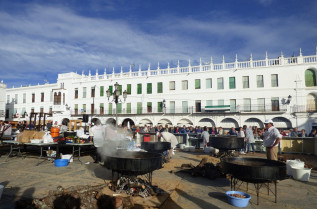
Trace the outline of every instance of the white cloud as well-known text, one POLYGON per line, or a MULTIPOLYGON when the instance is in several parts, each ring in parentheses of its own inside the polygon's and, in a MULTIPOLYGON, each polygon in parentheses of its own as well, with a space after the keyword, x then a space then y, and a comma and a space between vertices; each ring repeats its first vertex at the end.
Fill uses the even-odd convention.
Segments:
POLYGON ((95 18, 82 16, 66 8, 35 5, 29 5, 22 13, 12 13, 0 12, 0 68, 2 72, 7 71, 13 72, 3 74, 3 80, 14 78, 19 82, 24 79, 39 79, 46 75, 56 75, 61 72, 78 71, 99 68, 103 70, 105 66, 112 69, 114 65, 118 70, 121 65, 127 70, 130 64, 141 65, 144 70, 150 62, 152 67, 156 69, 158 61, 163 67, 168 62, 176 63, 178 59, 183 60, 185 65, 190 58, 194 64, 201 56, 205 61, 210 61, 210 56, 214 56, 216 61, 221 61, 222 55, 226 55, 226 61, 233 61, 237 52, 240 60, 246 59, 252 51, 254 58, 263 58, 266 50, 275 57, 281 50, 291 53, 300 48, 310 47, 314 50, 317 35, 316 22, 300 16, 291 16, 281 19, 273 18, 275 17, 249 20, 241 19, 227 13, 221 18, 213 18, 202 20, 186 17, 164 16, 142 22, 142 28, 140 22, 133 22, 122 19, 109 19, 95 18), (26 77, 24 72, 32 72, 34 76, 26 77))

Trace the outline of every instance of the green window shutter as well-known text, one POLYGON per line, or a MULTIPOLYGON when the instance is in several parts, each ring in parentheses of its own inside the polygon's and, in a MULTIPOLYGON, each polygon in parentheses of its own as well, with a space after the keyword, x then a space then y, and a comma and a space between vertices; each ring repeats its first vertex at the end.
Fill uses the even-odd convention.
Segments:
POLYGON ((163 103, 162 102, 158 102, 158 112, 164 112, 162 111, 163 109, 163 103))
POLYGON ((147 94, 152 94, 152 83, 147 83, 147 94))
POLYGON ((182 112, 184 113, 188 113, 189 112, 188 107, 188 102, 186 101, 182 101, 182 112))
POLYGON ((217 89, 224 89, 223 80, 223 78, 217 78, 217 89))
POLYGON ((75 104, 75 108, 73 109, 78 110, 78 104, 75 104))
POLYGON ((104 96, 104 86, 100 86, 100 95, 101 97, 104 96))
POLYGON ((117 106, 118 110, 117 108, 117 113, 120 114, 122 113, 122 103, 118 103, 117 106))
POLYGON ((230 99, 230 112, 236 112, 236 100, 234 99, 230 99))
POLYGON ((83 98, 86 98, 86 87, 83 87, 83 98))
POLYGON ((235 77, 229 77, 229 88, 231 89, 235 89, 235 77))
POLYGON ((147 102, 147 111, 148 113, 152 112, 152 102, 147 102))
POLYGON ((112 114, 112 103, 109 103, 109 105, 108 114, 112 114))
POLYGON ((200 79, 195 79, 195 89, 200 89, 200 79))
POLYGON ((157 85, 157 93, 163 93, 163 83, 162 82, 158 82, 157 85))
POLYGON ((83 109, 85 113, 86 111, 86 104, 83 104, 83 109))
POLYGON ((130 95, 131 95, 131 84, 127 84, 127 94, 130 95))
POLYGON ((264 87, 263 80, 263 75, 257 75, 257 87, 260 87, 258 88, 263 87, 264 87))
POLYGON ((120 92, 120 95, 122 95, 122 85, 119 85, 118 88, 120 92))
POLYGON ((306 70, 305 73, 305 84, 307 87, 316 86, 316 76, 314 71, 309 69, 310 70, 306 70))
POLYGON ((110 94, 111 95, 113 95, 113 86, 109 86, 110 94))
POLYGON ((249 88, 249 76, 244 76, 242 77, 243 81, 243 88, 249 88))
POLYGON ((271 77, 271 86, 274 87, 278 87, 278 75, 276 74, 272 74, 271 77))
POLYGON ((209 89, 207 88, 212 88, 212 80, 213 79, 210 78, 206 79, 206 88, 209 89))
POLYGON ((130 114, 131 112, 131 103, 127 103, 127 113, 130 114))
POLYGON ((137 105, 137 114, 142 114, 142 102, 138 102, 137 105))
POLYGON ((142 94, 142 84, 137 84, 137 94, 142 94))

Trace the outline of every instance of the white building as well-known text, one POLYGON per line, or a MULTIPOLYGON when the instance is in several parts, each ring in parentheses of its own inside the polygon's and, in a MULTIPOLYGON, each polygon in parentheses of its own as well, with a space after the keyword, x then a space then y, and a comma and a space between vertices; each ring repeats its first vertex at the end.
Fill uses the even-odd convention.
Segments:
POLYGON ((6 100, 5 102, 6 94, 6 85, 2 83, 4 82, 2 81, 1 80, 0 87, 0 120, 4 120, 5 118, 5 105, 6 103, 5 104, 6 100))
POLYGON ((58 74, 57 83, 7 89, 6 94, 6 102, 7 120, 22 120, 25 114, 29 116, 31 112, 45 112, 54 114, 49 119, 60 123, 64 118, 75 119, 83 118, 83 114, 87 114, 90 120, 97 117, 103 124, 116 118, 116 104, 107 98, 106 90, 114 91, 114 84, 118 82, 120 92, 126 90, 128 94, 125 102, 121 94, 118 106, 118 123, 126 125, 129 120, 131 124, 139 125, 148 124, 190 125, 213 126, 227 128, 248 125, 263 127, 263 121, 268 118, 273 119, 277 128, 289 128, 293 127, 304 128, 309 132, 313 128, 317 128, 317 55, 305 56, 300 52, 299 56, 286 58, 282 55, 276 59, 269 59, 267 55, 264 60, 253 60, 252 55, 249 61, 239 62, 237 58, 234 63, 226 63, 224 59, 222 63, 216 64, 211 60, 207 66, 200 61, 200 65, 192 67, 190 63, 185 67, 178 66, 174 68, 160 69, 160 68, 134 71, 130 69, 126 72, 115 73, 109 74, 96 72, 96 75, 88 75, 73 73, 58 74))

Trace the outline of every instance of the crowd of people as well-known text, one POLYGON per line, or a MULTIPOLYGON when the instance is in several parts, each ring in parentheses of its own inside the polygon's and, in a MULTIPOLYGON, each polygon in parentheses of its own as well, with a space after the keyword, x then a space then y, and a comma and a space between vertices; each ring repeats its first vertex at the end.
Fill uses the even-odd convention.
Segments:
MULTIPOLYGON (((264 123, 266 128, 259 128, 256 126, 251 126, 247 127, 246 125, 238 128, 233 127, 224 130, 222 127, 192 126, 185 126, 187 125, 179 126, 159 125, 153 126, 152 124, 143 126, 127 125, 123 127, 120 124, 117 129, 118 132, 123 132, 127 135, 131 135, 131 139, 136 139, 137 133, 143 134, 146 133, 154 133, 158 136, 158 141, 169 139, 167 140, 174 140, 174 138, 164 133, 179 134, 196 134, 202 138, 204 146, 209 146, 209 139, 210 135, 217 136, 225 135, 243 137, 245 141, 245 148, 239 153, 244 154, 250 152, 255 152, 254 144, 256 140, 263 139, 263 144, 267 149, 268 154, 267 155, 268 159, 277 159, 277 147, 282 137, 317 137, 317 130, 313 128, 309 134, 307 134, 305 128, 299 131, 296 127, 288 130, 278 129, 273 126, 273 120, 266 120, 264 123)), ((88 131, 92 142, 92 137, 97 148, 100 146, 97 138, 112 138, 115 136, 110 136, 112 132, 108 130, 106 131, 108 136, 103 136, 104 133, 100 132, 101 128, 101 124, 99 120, 96 124, 88 126, 89 130, 88 131)), ((0 121, 0 136, 8 135, 12 135, 12 125, 6 121, 0 121)), ((25 121, 18 122, 18 123, 16 128, 21 132, 26 129, 33 130, 35 126, 34 122, 28 123, 25 121)), ((49 131, 53 125, 52 121, 48 121, 45 129, 49 131)), ((67 131, 67 124, 63 123, 60 127, 61 132, 67 131)), ((56 127, 57 122, 53 123, 56 127)))
POLYGON ((297 127, 293 128, 292 128, 288 130, 280 129, 279 130, 280 134, 285 137, 285 136, 292 137, 317 137, 317 131, 316 129, 312 129, 310 133, 308 134, 307 134, 305 129, 301 129, 300 132, 297 127))

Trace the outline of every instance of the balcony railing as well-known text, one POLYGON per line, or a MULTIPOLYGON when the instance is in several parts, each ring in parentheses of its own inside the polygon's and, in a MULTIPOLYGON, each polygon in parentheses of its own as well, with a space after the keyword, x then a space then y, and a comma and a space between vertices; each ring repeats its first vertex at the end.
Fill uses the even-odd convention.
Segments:
POLYGON ((5 115, 5 111, 4 110, 0 110, 0 117, 4 117, 5 115))
POLYGON ((201 62, 200 65, 194 66, 188 65, 190 66, 181 67, 179 66, 174 68, 160 69, 159 67, 156 69, 151 69, 134 71, 130 68, 129 70, 125 70, 124 72, 99 75, 93 75, 89 74, 88 76, 83 74, 75 78, 74 77, 74 81, 86 81, 108 79, 116 78, 139 77, 158 76, 163 75, 196 73, 200 72, 211 71, 217 71, 229 69, 236 69, 259 68, 277 66, 304 64, 317 63, 317 55, 306 56, 302 56, 300 52, 300 56, 286 57, 281 56, 275 59, 270 59, 267 57, 262 60, 255 60, 243 61, 239 62, 237 59, 235 62, 227 63, 224 62, 219 64, 211 62, 207 62, 209 63, 204 65, 201 62))
POLYGON ((64 112, 66 110, 66 106, 64 105, 53 105, 52 111, 55 112, 64 112))
MULTIPOLYGON (((188 107, 166 108, 159 108, 151 107, 153 108, 146 107, 129 109, 123 108, 120 110, 118 110, 118 115, 123 114, 145 114, 143 115, 150 114, 203 114, 224 113, 222 112, 231 113, 238 113, 236 112, 243 113, 272 113, 277 112, 279 113, 288 111, 286 106, 277 107, 268 105, 266 106, 254 105, 248 106, 250 105, 236 105, 238 106, 222 105, 227 108, 216 108, 212 111, 210 111, 210 108, 200 107, 196 107, 194 106, 188 107)), ((94 115, 116 115, 116 109, 114 108, 110 111, 105 108, 103 113, 100 113, 100 108, 96 108, 92 111, 88 108, 84 114, 80 111, 71 110, 71 115, 91 114, 94 112, 94 115)), ((217 107, 219 106, 214 106, 217 107)))

